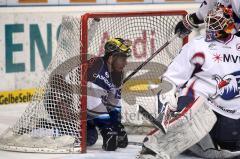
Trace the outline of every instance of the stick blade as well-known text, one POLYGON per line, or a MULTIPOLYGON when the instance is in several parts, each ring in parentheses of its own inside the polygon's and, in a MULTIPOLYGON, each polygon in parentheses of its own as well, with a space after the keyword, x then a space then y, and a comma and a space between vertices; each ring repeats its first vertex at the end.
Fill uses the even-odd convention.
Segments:
POLYGON ((157 128, 162 131, 162 132, 166 134, 167 131, 166 126, 165 128, 162 124, 162 122, 161 118, 163 119, 163 117, 158 118, 157 119, 153 117, 153 115, 148 112, 145 108, 140 105, 139 106, 139 113, 143 115, 144 117, 145 118, 150 122, 157 128))

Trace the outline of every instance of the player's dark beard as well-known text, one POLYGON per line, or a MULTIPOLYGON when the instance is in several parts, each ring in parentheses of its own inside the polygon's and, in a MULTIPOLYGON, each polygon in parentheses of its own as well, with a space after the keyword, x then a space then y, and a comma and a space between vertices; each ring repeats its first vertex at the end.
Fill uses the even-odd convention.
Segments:
MULTIPOLYGON (((111 64, 112 72, 119 72, 116 68, 116 63, 118 56, 116 55, 112 57, 114 58, 113 59, 111 64)), ((120 72, 122 72, 121 70, 120 72)))
POLYGON ((113 56, 112 65, 111 63, 112 71, 109 73, 112 75, 110 75, 112 79, 112 82, 118 87, 120 87, 122 83, 123 77, 123 71, 119 71, 114 68, 116 68, 115 63, 116 65, 117 56, 115 56, 114 58, 113 56))

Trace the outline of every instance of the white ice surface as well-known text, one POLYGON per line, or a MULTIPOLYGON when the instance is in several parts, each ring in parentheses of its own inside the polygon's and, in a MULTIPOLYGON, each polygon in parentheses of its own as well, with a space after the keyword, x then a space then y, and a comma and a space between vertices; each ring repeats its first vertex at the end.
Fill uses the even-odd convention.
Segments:
MULTIPOLYGON (((140 146, 130 145, 127 148, 123 149, 117 149, 117 151, 111 152, 107 152, 102 150, 101 148, 102 140, 100 136, 97 144, 90 148, 89 147, 86 154, 49 154, 29 153, 13 152, 0 150, 0 159, 134 159, 137 153, 141 148, 140 146)), ((14 124, 18 118, 23 113, 25 109, 27 104, 14 104, 10 105, 0 105, 0 133, 1 133, 10 126, 14 124)), ((133 135, 129 136, 129 141, 140 142, 145 137, 143 136, 142 136, 133 135)), ((194 157, 179 156, 178 159, 190 158, 193 159, 194 157)))

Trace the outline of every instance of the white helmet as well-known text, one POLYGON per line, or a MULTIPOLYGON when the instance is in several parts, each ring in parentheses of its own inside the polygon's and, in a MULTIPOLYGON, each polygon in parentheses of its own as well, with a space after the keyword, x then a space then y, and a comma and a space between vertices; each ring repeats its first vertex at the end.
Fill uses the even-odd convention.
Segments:
POLYGON ((231 8, 223 7, 225 6, 221 5, 208 12, 207 18, 206 16, 205 19, 204 19, 206 27, 206 41, 212 41, 220 38, 227 34, 235 34, 237 31, 234 21, 233 16, 233 12, 231 8))
POLYGON ((240 18, 240 1, 238 0, 231 0, 231 5, 233 10, 236 15, 240 18))

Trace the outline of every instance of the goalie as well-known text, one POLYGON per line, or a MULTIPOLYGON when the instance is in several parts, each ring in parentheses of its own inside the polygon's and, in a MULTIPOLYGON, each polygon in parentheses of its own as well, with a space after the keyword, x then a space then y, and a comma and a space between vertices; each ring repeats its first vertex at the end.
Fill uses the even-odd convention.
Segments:
MULTIPOLYGON (((235 22, 236 27, 239 29, 240 27, 240 4, 239 0, 204 0, 200 6, 197 12, 195 13, 190 14, 186 15, 186 16, 183 21, 181 21, 176 25, 175 29, 175 33, 179 33, 179 37, 184 37, 190 33, 191 33, 192 29, 196 29, 199 28, 199 24, 205 23, 203 19, 207 16, 208 11, 218 5, 222 5, 226 7, 231 7, 233 10, 233 18, 235 22)), ((240 33, 238 32, 235 34, 239 35, 240 33)))
POLYGON ((239 60, 233 60, 239 58, 240 48, 240 38, 234 35, 237 31, 234 21, 232 9, 221 6, 210 11, 205 19, 206 31, 206 37, 201 36, 197 37, 184 46, 179 54, 172 62, 163 76, 163 80, 170 82, 178 93, 178 101, 172 100, 175 94, 171 95, 168 92, 159 96, 163 105, 169 105, 174 115, 170 121, 169 127, 166 134, 159 130, 146 137, 139 158, 145 159, 175 158, 182 152, 189 149, 197 156, 205 158, 230 158, 240 156, 240 94, 239 90, 240 74, 239 60))

